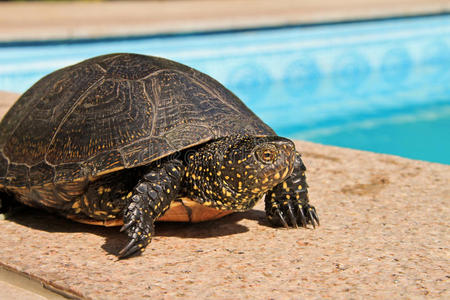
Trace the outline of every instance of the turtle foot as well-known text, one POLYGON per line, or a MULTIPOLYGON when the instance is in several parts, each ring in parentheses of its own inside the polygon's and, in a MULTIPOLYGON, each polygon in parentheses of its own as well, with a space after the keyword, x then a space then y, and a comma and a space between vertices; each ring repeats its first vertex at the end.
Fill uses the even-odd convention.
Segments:
POLYGON ((129 238, 129 242, 119 253, 119 258, 126 258, 137 252, 143 252, 146 246, 150 243, 152 235, 154 234, 154 223, 149 213, 148 201, 144 201, 141 195, 133 195, 130 203, 124 215, 124 224, 120 231, 122 232, 126 232, 129 238))
POLYGON ((290 177, 280 184, 276 186, 266 195, 265 202, 266 213, 269 220, 274 226, 283 226, 286 228, 292 227, 296 228, 300 226, 306 228, 310 223, 314 228, 320 224, 318 216, 315 207, 309 204, 308 194, 305 173, 306 169, 301 159, 301 155, 297 152, 294 163, 294 169, 290 177))
POLYGON ((320 225, 320 223, 315 207, 307 203, 303 204, 293 201, 287 200, 282 202, 272 202, 271 207, 266 210, 267 215, 269 220, 272 225, 277 226, 283 226, 286 228, 295 227, 293 228, 303 227, 307 228, 309 224, 313 226, 313 228, 320 225))

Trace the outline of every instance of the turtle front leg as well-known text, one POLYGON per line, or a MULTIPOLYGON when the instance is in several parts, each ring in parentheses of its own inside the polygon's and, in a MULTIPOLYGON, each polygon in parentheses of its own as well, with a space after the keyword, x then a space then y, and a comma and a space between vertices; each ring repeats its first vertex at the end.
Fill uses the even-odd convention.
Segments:
POLYGON ((320 225, 318 216, 315 207, 309 204, 307 186, 305 173, 306 169, 301 159, 301 156, 297 151, 296 154, 293 173, 283 182, 274 187, 271 191, 268 192, 265 198, 265 206, 266 214, 270 223, 276 226, 283 226, 286 228, 293 227, 297 228, 298 226, 307 227, 307 224, 311 224, 314 227, 320 225))
POLYGON ((184 169, 182 162, 178 160, 173 160, 164 162, 150 170, 128 195, 127 199, 128 203, 124 213, 124 224, 120 231, 126 231, 130 241, 119 253, 119 258, 125 258, 138 251, 144 251, 145 247, 149 244, 154 233, 154 223, 169 208, 172 201, 176 199, 181 187, 181 180, 183 175, 184 169))

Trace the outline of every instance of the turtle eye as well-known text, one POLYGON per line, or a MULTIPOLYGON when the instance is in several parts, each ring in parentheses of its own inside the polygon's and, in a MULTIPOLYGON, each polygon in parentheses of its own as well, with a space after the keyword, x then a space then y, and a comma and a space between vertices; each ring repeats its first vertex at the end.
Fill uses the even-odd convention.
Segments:
POLYGON ((259 160, 264 163, 267 164, 273 163, 277 158, 277 151, 275 147, 268 145, 264 147, 262 147, 256 150, 256 156, 258 159, 259 160))

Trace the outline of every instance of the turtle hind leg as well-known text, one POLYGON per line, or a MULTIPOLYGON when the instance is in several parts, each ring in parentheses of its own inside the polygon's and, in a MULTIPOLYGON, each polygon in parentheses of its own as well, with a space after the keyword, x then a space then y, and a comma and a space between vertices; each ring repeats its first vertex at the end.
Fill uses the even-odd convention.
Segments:
POLYGON ((127 206, 124 213, 124 224, 121 230, 126 232, 129 238, 129 242, 119 253, 119 258, 125 258, 139 251, 144 251, 145 247, 149 244, 154 233, 154 223, 169 208, 172 201, 176 199, 180 190, 184 167, 180 161, 176 160, 170 160, 162 163, 151 169, 139 182, 127 198, 127 206))
POLYGON ((299 153, 296 154, 293 173, 283 182, 274 187, 272 190, 268 192, 265 198, 265 208, 268 219, 271 224, 277 226, 284 226, 285 228, 302 226, 300 227, 305 227, 309 224, 313 226, 320 225, 318 215, 314 206, 309 203, 306 179, 305 174, 306 169, 302 161, 299 153))

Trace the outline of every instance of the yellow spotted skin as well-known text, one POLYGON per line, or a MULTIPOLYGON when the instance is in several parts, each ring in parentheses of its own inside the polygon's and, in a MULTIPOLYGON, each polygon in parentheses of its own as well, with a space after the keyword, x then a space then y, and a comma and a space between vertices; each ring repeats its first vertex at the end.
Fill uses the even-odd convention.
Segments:
POLYGON ((186 175, 184 189, 188 196, 205 205, 223 210, 244 211, 252 208, 255 204, 266 192, 286 178, 292 170, 295 149, 293 143, 285 138, 276 137, 230 136, 205 145, 195 155, 189 156, 185 167, 186 175), (265 161, 257 154, 266 148, 277 154, 265 161), (284 177, 278 175, 284 173, 284 177))

